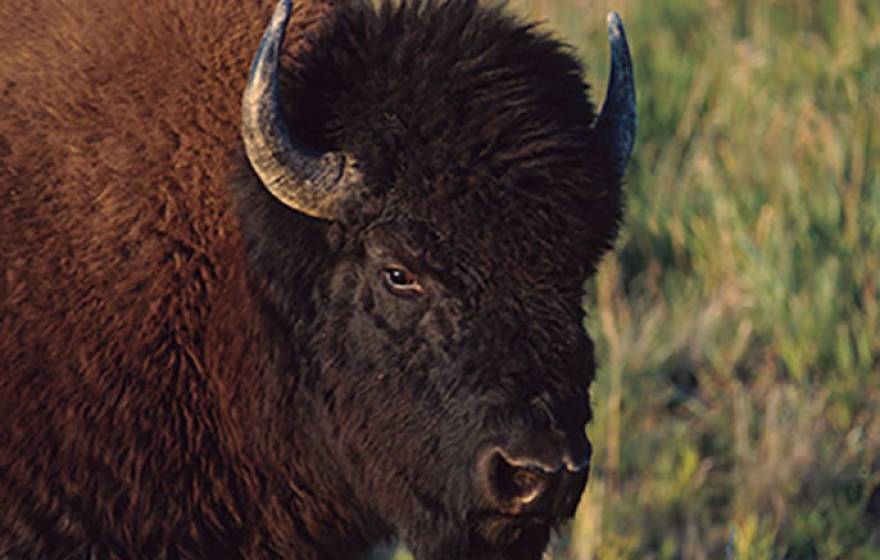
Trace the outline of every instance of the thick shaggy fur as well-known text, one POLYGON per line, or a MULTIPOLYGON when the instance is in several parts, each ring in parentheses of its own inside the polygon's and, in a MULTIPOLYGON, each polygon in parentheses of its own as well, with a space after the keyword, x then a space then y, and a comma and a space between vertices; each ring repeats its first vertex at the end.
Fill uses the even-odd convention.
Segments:
POLYGON ((473 486, 473 458, 486 443, 552 426, 575 434, 589 419, 588 388, 593 376, 592 349, 582 329, 581 285, 614 237, 620 214, 620 178, 588 128, 594 117, 578 66, 566 48, 495 10, 464 0, 391 6, 314 4, 297 9, 288 39, 282 92, 291 129, 315 147, 346 150, 360 161, 369 192, 332 224, 299 215, 272 199, 242 157, 238 129, 239 100, 254 49, 271 7, 264 2, 41 2, 0 6, 0 244, 3 273, 0 298, 0 556, 55 558, 235 557, 352 558, 397 533, 423 558, 539 558, 551 528, 573 512, 582 477, 539 517, 524 520, 495 515, 473 486), (380 271, 392 261, 409 266, 427 289, 422 298, 402 300, 385 290, 380 271))

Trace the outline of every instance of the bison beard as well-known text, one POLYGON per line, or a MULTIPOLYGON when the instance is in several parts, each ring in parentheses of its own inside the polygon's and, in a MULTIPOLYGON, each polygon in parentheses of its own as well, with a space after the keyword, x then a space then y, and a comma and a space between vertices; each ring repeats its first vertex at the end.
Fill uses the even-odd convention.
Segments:
POLYGON ((280 0, 246 76, 269 5, 229 2, 207 8, 182 2, 134 4, 105 0, 0 6, 0 92, 5 109, 0 116, 0 255, 3 273, 0 320, 0 558, 353 558, 398 535, 420 559, 539 559, 552 531, 573 514, 587 478, 590 450, 585 434, 594 367, 592 346, 583 329, 582 286, 614 239, 621 215, 621 181, 635 133, 634 97, 628 51, 619 18, 609 18, 613 70, 603 111, 596 116, 579 66, 569 49, 534 27, 471 0, 382 3, 314 3, 291 10, 289 0, 280 0))

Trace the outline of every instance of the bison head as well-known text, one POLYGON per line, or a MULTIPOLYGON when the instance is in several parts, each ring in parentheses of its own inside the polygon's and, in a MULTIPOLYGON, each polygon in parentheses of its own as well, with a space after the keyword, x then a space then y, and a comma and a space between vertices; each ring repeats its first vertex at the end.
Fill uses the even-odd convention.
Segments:
POLYGON ((613 69, 603 111, 596 117, 578 64, 566 46, 494 9, 467 0, 348 6, 300 52, 287 72, 278 65, 291 5, 281 0, 259 46, 243 101, 242 130, 250 174, 239 186, 243 227, 269 327, 275 334, 278 375, 290 379, 284 399, 291 437, 321 442, 322 465, 297 478, 346 502, 361 540, 398 533, 420 558, 539 558, 553 527, 572 515, 587 478, 590 452, 584 426, 590 420, 589 387, 594 375, 593 346, 583 329, 582 286, 615 236, 621 213, 621 181, 635 133, 635 101, 628 49, 619 17, 609 16, 613 69))

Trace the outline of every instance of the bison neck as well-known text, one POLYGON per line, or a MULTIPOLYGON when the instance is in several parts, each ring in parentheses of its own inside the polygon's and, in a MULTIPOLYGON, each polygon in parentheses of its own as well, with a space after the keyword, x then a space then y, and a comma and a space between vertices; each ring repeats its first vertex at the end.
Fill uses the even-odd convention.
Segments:
POLYGON ((307 351, 310 323, 314 314, 308 301, 306 284, 299 283, 301 299, 280 307, 272 287, 259 274, 260 267, 251 261, 252 273, 248 287, 260 317, 248 348, 261 349, 247 361, 261 365, 254 370, 230 371, 235 374, 233 382, 242 444, 241 455, 251 464, 259 484, 257 491, 249 490, 256 507, 255 529, 264 535, 268 549, 283 556, 299 558, 344 559, 365 557, 375 543, 387 541, 393 532, 357 494, 349 483, 350 476, 339 459, 338 443, 310 384, 310 371, 316 370, 307 351))

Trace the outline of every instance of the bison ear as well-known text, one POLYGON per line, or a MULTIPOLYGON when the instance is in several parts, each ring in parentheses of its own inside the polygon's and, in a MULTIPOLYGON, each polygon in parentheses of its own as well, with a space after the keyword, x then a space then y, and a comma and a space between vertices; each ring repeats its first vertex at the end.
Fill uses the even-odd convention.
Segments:
POLYGON ((241 133, 246 153, 251 165, 264 186, 273 196, 287 206, 310 216, 330 220, 338 217, 342 202, 351 195, 352 188, 361 183, 361 177, 351 156, 338 152, 320 152, 306 145, 289 132, 282 114, 279 93, 278 68, 281 48, 292 9, 291 0, 280 0, 265 31, 253 60, 242 103, 241 133))
POLYGON ((622 21, 617 12, 610 12, 607 17, 609 41, 611 48, 611 58, 610 73, 606 96, 601 112, 594 126, 595 131, 614 157, 616 171, 622 176, 627 166, 633 147, 637 128, 636 99, 631 57, 622 21))

